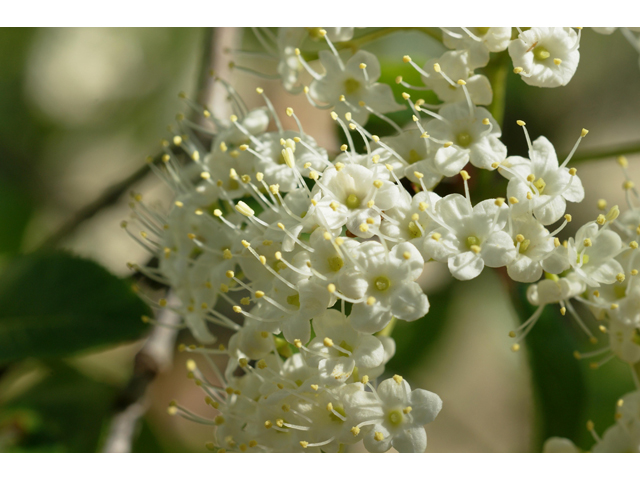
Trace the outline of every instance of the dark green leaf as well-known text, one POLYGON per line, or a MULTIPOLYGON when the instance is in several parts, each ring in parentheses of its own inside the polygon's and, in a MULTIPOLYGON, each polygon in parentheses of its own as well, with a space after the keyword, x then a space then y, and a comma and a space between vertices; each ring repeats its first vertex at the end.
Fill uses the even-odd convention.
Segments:
POLYGON ((455 289, 450 287, 428 294, 430 309, 426 316, 413 322, 397 321, 393 330, 392 336, 396 343, 396 353, 386 366, 385 371, 392 374, 398 372, 408 376, 412 373, 412 369, 422 367, 422 360, 439 339, 447 321, 448 312, 455 289))
POLYGON ((124 281, 114 276, 94 262, 59 253, 35 254, 18 257, 3 265, 0 275, 0 363, 31 357, 43 358, 69 355, 85 349, 99 347, 140 338, 147 327, 140 320, 142 315, 149 313, 149 309, 124 281))
POLYGON ((0 230, 0 254, 9 253, 17 253, 22 243, 24 232, 29 220, 32 209, 31 201, 24 191, 19 189, 0 177, 0 223, 2 227, 0 230))
POLYGON ((59 365, 45 379, 3 407, 5 411, 0 428, 6 433, 11 433, 11 438, 5 449, 11 451, 42 452, 96 452, 103 427, 110 416, 113 399, 116 393, 115 388, 91 380, 70 367, 59 365))

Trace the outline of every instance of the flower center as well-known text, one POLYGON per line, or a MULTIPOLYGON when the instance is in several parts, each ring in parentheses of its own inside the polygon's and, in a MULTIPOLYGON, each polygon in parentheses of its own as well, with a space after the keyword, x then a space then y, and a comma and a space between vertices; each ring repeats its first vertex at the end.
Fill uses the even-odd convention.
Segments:
POLYGON ((468 236, 466 240, 467 247, 470 248, 473 246, 479 246, 480 244, 480 240, 475 236, 468 236))
POLYGON ((327 259, 330 270, 337 272, 342 268, 344 264, 344 260, 341 257, 338 256, 329 258, 327 259))
POLYGON ((465 148, 469 146, 472 142, 472 140, 471 135, 467 132, 461 132, 457 134, 456 139, 456 144, 461 147, 465 148))
POLYGON ((354 79, 355 78, 348 78, 344 83, 346 94, 352 94, 356 92, 360 87, 360 83, 359 81, 354 79))
MULTIPOLYGON (((344 339, 339 345, 342 349, 346 350, 349 352, 353 353, 353 347, 348 344, 344 339)), ((338 356, 345 357, 349 357, 349 354, 340 351, 336 351, 338 352, 338 356)))
POLYGON ((423 160, 423 158, 417 153, 415 149, 411 149, 409 152, 409 156, 408 161, 410 164, 413 164, 419 161, 423 160))
POLYGON ((403 413, 399 410, 393 410, 395 411, 391 411, 388 415, 388 419, 391 424, 395 426, 396 426, 400 425, 403 421, 403 413))
MULTIPOLYGON (((346 413, 342 405, 338 404, 333 404, 333 410, 334 410, 338 413, 344 417, 346 417, 346 413)), ((331 412, 329 412, 330 419, 335 422, 345 422, 341 418, 331 412)))
POLYGON ((542 177, 539 178, 533 182, 533 184, 537 189, 540 195, 541 194, 542 194, 545 188, 546 184, 546 183, 542 177))
POLYGON ((361 202, 359 198, 354 194, 351 194, 347 197, 346 202, 346 206, 350 209, 355 209, 359 207, 361 202))
POLYGON ((289 305, 294 306, 299 308, 300 306, 299 294, 294 294, 296 295, 288 296, 286 300, 289 305))
POLYGON ((374 280, 374 284, 376 289, 381 292, 386 290, 390 287, 391 283, 387 276, 379 276, 374 280))
POLYGON ((414 238, 418 238, 422 236, 422 233, 420 229, 414 221, 410 221, 408 227, 409 235, 414 238))
POLYGON ((535 59, 539 62, 541 62, 549 58, 551 54, 550 53, 544 46, 538 46, 533 49, 533 54, 535 59))
POLYGON ((524 254, 528 249, 530 245, 531 241, 528 239, 526 239, 520 243, 519 252, 520 254, 524 254))
POLYGON ((615 295, 617 299, 621 299, 626 297, 626 286, 620 285, 614 285, 613 289, 615 295))
POLYGON ((578 253, 576 262, 579 263, 582 258, 582 265, 586 265, 589 261, 589 255, 585 254, 582 254, 578 253))

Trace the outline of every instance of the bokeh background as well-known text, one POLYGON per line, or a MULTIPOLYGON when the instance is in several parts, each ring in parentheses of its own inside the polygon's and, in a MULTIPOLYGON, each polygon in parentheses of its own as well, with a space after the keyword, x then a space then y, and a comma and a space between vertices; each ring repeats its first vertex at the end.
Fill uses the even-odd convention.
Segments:
MULTIPOLYGON (((129 190, 142 193, 148 203, 162 209, 171 202, 170 194, 153 175, 143 175, 122 195, 71 231, 67 226, 114 185, 142 169, 147 155, 155 155, 177 113, 192 114, 178 92, 196 100, 204 96, 224 112, 224 93, 207 87, 207 68, 213 55, 217 73, 232 82, 251 106, 261 104, 254 87, 263 87, 280 112, 291 105, 320 144, 335 152, 341 141, 326 111, 313 110, 303 97, 286 94, 276 81, 265 80, 228 67, 230 60, 265 72, 274 67, 250 57, 232 57, 232 49, 259 49, 250 29, 71 29, 0 29, 0 349, 8 347, 15 333, 2 328, 12 311, 27 305, 45 315, 60 297, 40 275, 22 276, 18 287, 10 282, 13 262, 61 249, 92 261, 123 280, 132 276, 126 262, 145 263, 149 256, 118 227, 128 216, 129 190)), ((634 388, 626 365, 614 359, 596 371, 573 359, 572 350, 589 348, 583 333, 567 319, 553 313, 544 317, 520 352, 512 353, 507 333, 527 315, 521 291, 508 285, 502 271, 486 271, 474 281, 452 283, 445 268, 429 263, 421 280, 433 307, 427 318, 411 324, 400 323, 394 332, 399 350, 387 373, 402 373, 413 386, 438 392, 445 404, 440 416, 427 427, 430 452, 536 452, 547 435, 570 435, 583 449, 592 445, 584 423, 593 418, 601 432, 613 422, 615 399, 634 388)), ((72 355, 39 355, 25 350, 0 363, 0 451, 101 451, 122 390, 133 374, 134 358, 149 331, 141 325, 127 334, 127 342, 117 337, 72 355)), ((637 54, 619 33, 602 37, 585 28, 580 49, 581 61, 576 74, 567 87, 544 89, 526 86, 516 74, 508 74, 502 139, 512 154, 526 154, 526 142, 515 120, 525 120, 532 136, 547 135, 561 155, 569 151, 583 127, 591 131, 581 144, 578 157, 640 143, 640 71, 637 54)), ((212 438, 210 428, 167 415, 167 404, 174 399, 195 412, 210 415, 201 391, 186 377, 185 353, 177 353, 172 367, 162 371, 151 385, 146 400, 147 410, 133 446, 134 451, 204 451, 204 443, 212 438)), ((364 47, 380 57, 384 80, 392 84, 399 100, 401 91, 392 80, 398 75, 419 83, 401 57, 407 53, 420 64, 444 51, 437 41, 417 31, 395 32, 364 47)), ((584 203, 568 207, 575 221, 566 231, 597 216, 596 201, 603 197, 611 204, 625 205, 621 172, 611 154, 575 164, 587 191, 584 203)), ((67 302, 92 302, 87 308, 106 308, 105 315, 119 315, 108 309, 111 289, 92 282, 94 272, 78 269, 75 281, 65 282, 67 302)), ((499 178, 481 177, 474 202, 505 186, 499 178)), ((631 176, 640 180, 640 155, 628 155, 631 176)), ((45 347, 67 340, 54 335, 46 340, 45 347)), ((185 331, 177 341, 191 343, 185 331)), ((452 182, 444 187, 455 190, 460 186, 452 182)), ((407 121, 406 111, 394 118, 407 121)))

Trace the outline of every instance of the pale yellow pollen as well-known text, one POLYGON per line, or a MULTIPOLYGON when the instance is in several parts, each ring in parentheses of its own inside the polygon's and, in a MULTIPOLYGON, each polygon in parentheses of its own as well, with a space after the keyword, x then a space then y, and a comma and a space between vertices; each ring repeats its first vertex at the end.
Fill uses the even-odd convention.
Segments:
POLYGON ((619 156, 617 159, 617 163, 624 169, 626 169, 628 166, 628 162, 627 158, 623 156, 619 156))
POLYGON ((554 58, 554 61, 553 59, 554 64, 559 66, 562 62, 563 61, 559 58, 554 58))
POLYGON ((404 55, 403 57, 403 61, 404 63, 408 63, 411 62, 411 57, 408 55, 404 55))
POLYGON ((460 174, 463 180, 465 180, 465 181, 470 179, 470 176, 466 170, 461 170, 460 174))
POLYGON ((519 202, 517 198, 512 196, 513 197, 509 197, 509 203, 511 204, 515 204, 519 203, 519 202))
POLYGON ((590 238, 586 238, 583 242, 584 246, 586 247, 590 247, 592 246, 592 242, 590 238))
POLYGON ((384 438, 384 436, 382 432, 375 432, 374 435, 374 439, 377 441, 382 441, 384 438))
POLYGON ((367 375, 363 375, 361 379, 361 383, 363 384, 367 384, 369 381, 369 376, 367 375))
POLYGON ((625 274, 621 272, 616 275, 616 280, 621 283, 626 279, 625 274))
POLYGON ((327 287, 327 291, 328 289, 329 293, 334 293, 336 290, 336 286, 333 284, 328 284, 327 287))
POLYGON ((400 385, 402 383, 403 379, 403 377, 397 374, 392 377, 396 382, 396 383, 400 385))
POLYGON ((434 232, 431 236, 432 239, 436 241, 439 241, 441 237, 441 234, 437 232, 434 232))
POLYGON ((356 436, 360 433, 360 429, 356 426, 355 426, 350 429, 352 430, 350 430, 353 435, 356 436))
POLYGON ((375 297, 371 296, 369 296, 366 301, 366 303, 368 306, 372 306, 376 301, 375 297))
POLYGON ((409 414, 412 410, 412 407, 411 406, 407 406, 407 407, 403 409, 403 413, 405 414, 409 414))
POLYGON ((572 216, 569 214, 565 214, 564 217, 567 222, 571 222, 572 220, 572 216))

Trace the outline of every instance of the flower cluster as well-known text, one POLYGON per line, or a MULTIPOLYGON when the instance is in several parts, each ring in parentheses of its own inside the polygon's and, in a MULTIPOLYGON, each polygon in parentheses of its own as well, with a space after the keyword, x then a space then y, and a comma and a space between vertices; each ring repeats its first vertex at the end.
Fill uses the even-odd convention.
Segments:
MULTIPOLYGON (((405 54, 402 61, 419 72, 425 86, 414 87, 398 76, 396 83, 406 88, 398 104, 389 85, 378 82, 382 70, 376 56, 361 49, 347 58, 333 43, 351 40, 355 29, 290 28, 253 30, 271 58, 278 60, 277 73, 287 91, 304 94, 312 106, 328 112, 346 141, 335 154, 326 151, 305 130, 292 108, 285 109, 296 129, 287 130, 262 88, 256 89, 266 106, 251 110, 224 80, 235 112, 226 120, 194 104, 211 126, 211 147, 203 148, 192 129, 206 130, 180 116, 178 133, 164 144, 162 162, 150 166, 176 192, 172 209, 167 215, 151 210, 135 195, 131 217, 144 228, 139 237, 123 222, 128 233, 159 259, 158 267, 131 265, 135 269, 171 287, 178 302, 172 305, 163 299, 153 305, 177 312, 200 345, 183 348, 204 358, 218 377, 210 381, 192 359, 187 367, 218 416, 204 419, 173 403, 169 411, 216 427, 215 440, 208 446, 215 451, 340 451, 362 439, 368 451, 422 452, 427 447, 424 425, 434 420, 443 405, 437 394, 411 387, 400 375, 384 379, 385 366, 396 349, 386 330, 397 320, 415 321, 427 315, 430 303, 418 282, 427 261, 443 262, 456 280, 473 280, 486 268, 504 268, 513 281, 529 283, 528 300, 538 308, 532 317, 511 334, 514 352, 539 318, 545 305, 558 303, 595 340, 571 302, 588 304, 598 319, 607 321, 611 352, 630 364, 640 362, 640 285, 635 280, 640 262, 636 256, 640 219, 631 201, 639 195, 629 179, 625 185, 631 208, 625 215, 601 202, 603 213, 580 228, 574 238, 561 241, 557 236, 571 220, 566 202, 582 202, 585 189, 570 162, 587 130, 583 129, 571 153, 560 162, 551 143, 543 136, 531 141, 525 122, 519 121, 528 144, 528 157, 510 156, 501 140, 501 127, 486 107, 494 101, 490 79, 474 71, 488 64, 491 52, 509 52, 517 73, 530 85, 549 87, 565 86, 578 67, 580 32, 569 28, 534 28, 513 33, 511 27, 441 29, 447 52, 422 67, 405 54), (472 201, 469 185, 471 169, 493 171, 507 183, 505 196, 472 201), (328 46, 318 52, 318 66, 306 61, 300 47, 306 40, 328 46), (380 137, 366 127, 370 115, 388 123, 396 134, 380 137), (438 194, 434 190, 445 178, 461 178, 460 193, 438 194), (430 106, 407 91, 431 89, 442 103, 430 106), (228 346, 219 345, 210 325, 232 329, 228 346), (407 109, 411 120, 402 128, 385 114, 407 109), (213 359, 222 354, 228 361, 222 374, 213 359), (305 70, 312 80, 308 86, 302 83, 305 70)), ((580 358, 600 354, 605 350, 575 356, 580 358)))

